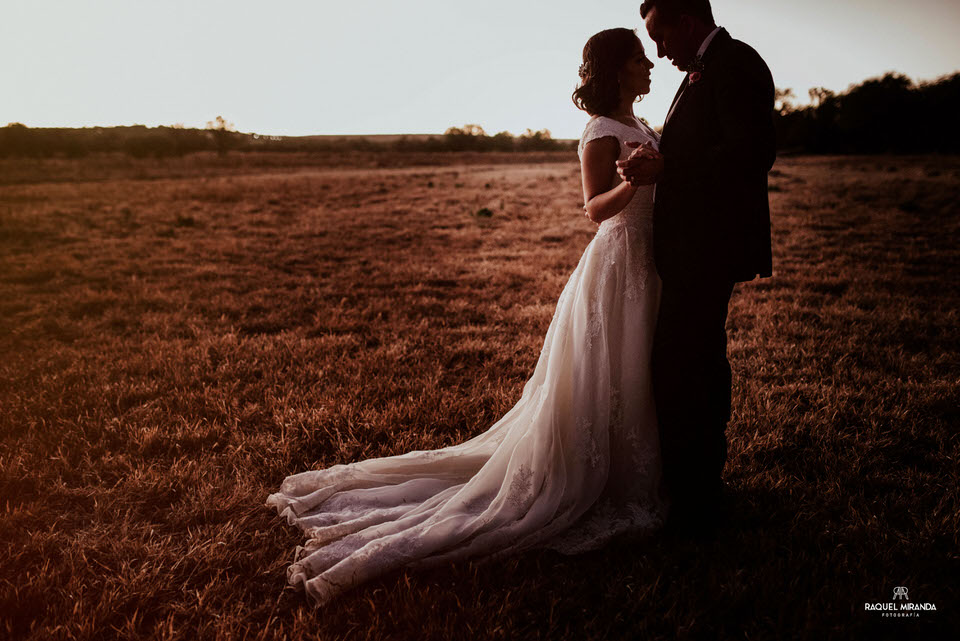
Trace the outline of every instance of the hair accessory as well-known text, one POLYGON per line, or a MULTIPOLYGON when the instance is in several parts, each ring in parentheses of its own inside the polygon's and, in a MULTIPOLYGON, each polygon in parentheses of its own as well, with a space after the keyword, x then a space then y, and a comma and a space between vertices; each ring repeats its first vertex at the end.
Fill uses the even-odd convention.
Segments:
POLYGON ((586 75, 587 63, 585 62, 579 66, 578 73, 578 75, 582 78, 586 75))

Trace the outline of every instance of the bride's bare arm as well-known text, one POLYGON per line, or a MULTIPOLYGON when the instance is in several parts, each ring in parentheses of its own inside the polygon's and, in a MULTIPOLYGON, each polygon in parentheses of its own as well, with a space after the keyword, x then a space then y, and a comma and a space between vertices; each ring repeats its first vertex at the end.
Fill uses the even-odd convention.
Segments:
POLYGON ((620 153, 619 143, 615 137, 603 137, 592 140, 585 145, 581 158, 581 171, 586 215, 594 222, 598 224, 623 210, 635 194, 637 187, 627 182, 619 182, 616 163, 620 153), (613 186, 616 179, 619 184, 613 186))

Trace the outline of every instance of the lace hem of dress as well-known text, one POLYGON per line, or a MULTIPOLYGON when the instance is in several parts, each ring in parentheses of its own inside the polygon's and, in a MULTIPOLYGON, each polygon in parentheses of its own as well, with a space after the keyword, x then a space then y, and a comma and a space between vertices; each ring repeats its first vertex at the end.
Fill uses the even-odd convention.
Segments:
POLYGON ((661 506, 652 501, 648 503, 632 502, 619 502, 612 499, 605 499, 594 505, 579 521, 559 535, 539 546, 559 552, 566 555, 575 555, 603 548, 614 539, 651 535, 663 526, 664 512, 661 506))

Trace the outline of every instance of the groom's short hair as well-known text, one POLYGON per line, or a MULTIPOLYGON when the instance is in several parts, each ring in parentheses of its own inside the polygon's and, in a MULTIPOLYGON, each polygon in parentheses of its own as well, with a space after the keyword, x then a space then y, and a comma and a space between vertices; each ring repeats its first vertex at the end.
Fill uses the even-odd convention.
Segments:
POLYGON ((653 8, 657 8, 659 17, 674 21, 683 13, 698 18, 708 25, 715 24, 709 0, 644 0, 640 8, 641 18, 645 19, 647 15, 653 8))

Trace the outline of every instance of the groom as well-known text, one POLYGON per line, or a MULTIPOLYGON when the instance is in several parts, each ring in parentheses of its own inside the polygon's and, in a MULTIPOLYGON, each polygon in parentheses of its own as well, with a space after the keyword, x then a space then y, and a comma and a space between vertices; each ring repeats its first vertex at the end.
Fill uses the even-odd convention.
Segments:
POLYGON ((665 479, 672 505, 667 529, 693 535, 710 530, 721 515, 723 467, 727 457, 725 430, 731 411, 731 372, 726 356, 725 320, 734 283, 772 275, 767 175, 776 157, 773 123, 774 84, 766 64, 754 50, 715 25, 709 0, 645 0, 639 9, 649 35, 656 44, 659 58, 667 57, 679 70, 687 72, 666 118, 661 137, 662 172, 656 159, 644 158, 640 149, 617 166, 621 177, 635 184, 656 184, 653 230, 656 267, 662 280, 662 295, 654 344, 653 373, 665 479))

